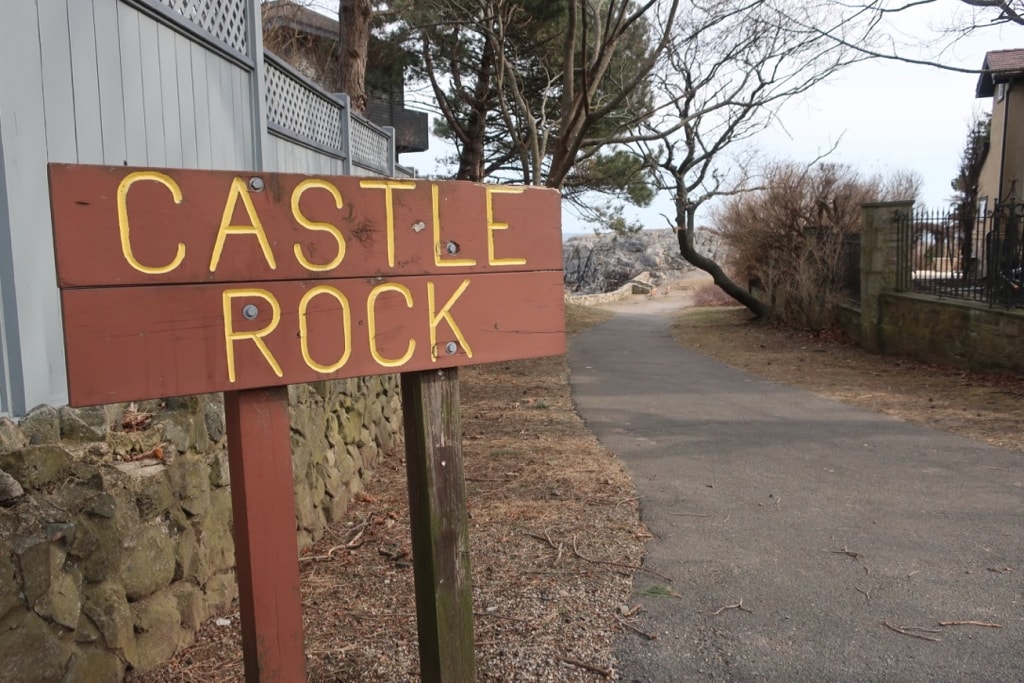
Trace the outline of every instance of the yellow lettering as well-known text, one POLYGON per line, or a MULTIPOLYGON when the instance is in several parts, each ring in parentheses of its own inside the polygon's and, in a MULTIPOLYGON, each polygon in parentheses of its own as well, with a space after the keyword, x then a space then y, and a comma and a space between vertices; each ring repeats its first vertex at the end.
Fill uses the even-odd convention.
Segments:
POLYGON ((451 296, 439 312, 436 312, 435 295, 435 284, 428 281, 427 286, 430 323, 430 340, 433 358, 437 360, 437 325, 445 319, 469 358, 473 357, 472 350, 461 330, 450 314, 451 309, 457 300, 468 287, 470 283, 470 279, 465 279, 451 296))
POLYGON ((236 379, 234 342, 249 339, 253 341, 278 377, 283 377, 283 372, 278 362, 264 342, 262 338, 272 333, 279 323, 281 315, 280 305, 274 296, 266 290, 253 288, 254 289, 243 289, 225 290, 222 295, 224 328, 226 345, 226 353, 229 381, 233 384, 236 379), (233 326, 232 304, 235 298, 261 298, 271 306, 272 314, 270 322, 260 330, 244 332, 235 332, 233 326))
POLYGON ((291 195, 291 210, 294 218, 298 224, 309 230, 327 232, 333 236, 337 244, 337 255, 327 264, 315 264, 308 260, 303 253, 299 244, 294 244, 294 253, 298 262, 309 271, 328 271, 338 266, 344 258, 346 251, 346 244, 340 231, 334 224, 315 222, 311 221, 302 214, 299 203, 302 195, 307 189, 316 188, 327 190, 333 198, 338 209, 342 209, 343 203, 342 196, 336 186, 324 180, 318 179, 307 179, 298 184, 291 195))
POLYGON ((408 190, 415 189, 417 183, 409 181, 371 180, 360 180, 360 187, 368 189, 384 189, 385 193, 386 227, 388 259, 389 267, 395 267, 395 247, 393 190, 408 190))
MULTIPOLYGON (((434 260, 437 267, 443 267, 472 266, 476 264, 476 260, 467 258, 459 259, 441 259, 442 254, 447 252, 447 245, 441 245, 441 238, 439 200, 439 189, 436 184, 432 184, 433 237, 434 243, 434 260)), ((457 244, 455 248, 457 251, 457 244)))
POLYGON ((509 224, 502 222, 495 222, 493 214, 493 194, 521 194, 524 189, 504 186, 488 186, 485 191, 486 201, 487 234, 488 248, 488 265, 526 265, 526 258, 518 257, 496 258, 495 253, 494 232, 498 230, 508 230, 509 224))
POLYGON ((276 263, 275 258, 261 222, 257 214, 245 182, 241 177, 235 177, 232 182, 219 229, 209 267, 209 272, 215 272, 221 258, 226 238, 229 234, 252 234, 257 237, 266 260, 271 269, 276 269, 276 263), (250 223, 249 225, 235 225, 231 223, 237 203, 240 198, 246 210, 250 223))
POLYGON ((408 308, 413 308, 413 297, 407 287, 397 283, 386 283, 377 286, 372 289, 367 299, 368 331, 371 355, 378 364, 384 367, 395 367, 403 365, 411 359, 415 349, 415 340, 410 338, 406 353, 400 359, 389 359, 382 356, 376 346, 377 331, 376 326, 376 313, 375 306, 377 297, 384 292, 393 291, 402 294, 408 308))
POLYGON ((153 171, 136 171, 125 176, 119 184, 117 192, 117 203, 120 238, 123 256, 130 265, 139 272, 150 274, 163 274, 174 270, 182 263, 186 253, 186 246, 182 242, 177 245, 176 257, 166 266, 146 266, 139 262, 133 253, 130 240, 130 230, 127 206, 127 196, 130 188, 135 182, 142 181, 157 182, 169 189, 175 204, 181 204, 183 197, 180 188, 174 180, 165 174, 153 171))
POLYGON ((308 367, 322 374, 329 374, 338 370, 346 364, 351 354, 351 315, 348 299, 343 293, 333 287, 325 286, 318 286, 309 290, 302 298, 299 305, 299 323, 301 352, 308 367), (307 314, 308 307, 313 298, 322 294, 331 296, 341 305, 343 317, 343 334, 345 346, 345 350, 337 361, 328 365, 321 364, 312 359, 309 349, 309 341, 307 314))

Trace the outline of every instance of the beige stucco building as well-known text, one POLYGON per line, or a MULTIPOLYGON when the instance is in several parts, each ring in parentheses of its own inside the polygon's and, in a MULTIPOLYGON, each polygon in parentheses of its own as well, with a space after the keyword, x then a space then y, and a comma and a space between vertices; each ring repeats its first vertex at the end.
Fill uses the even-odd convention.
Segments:
POLYGON ((992 111, 989 150, 982 167, 978 183, 979 211, 985 213, 991 212, 995 204, 1009 201, 1017 203, 1024 201, 1024 48, 988 52, 985 57, 982 73, 977 84, 976 93, 977 98, 992 98, 992 111))

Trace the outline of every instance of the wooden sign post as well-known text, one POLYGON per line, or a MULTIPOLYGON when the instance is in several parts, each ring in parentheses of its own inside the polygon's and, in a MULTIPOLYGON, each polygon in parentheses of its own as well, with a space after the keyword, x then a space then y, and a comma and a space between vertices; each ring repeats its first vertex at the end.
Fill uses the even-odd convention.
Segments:
POLYGON ((425 681, 473 680, 473 636, 470 572, 456 367, 464 365, 564 353, 559 193, 550 190, 448 182, 50 164, 49 170, 57 272, 61 295, 70 403, 79 406, 224 391, 244 653, 247 681, 298 681, 305 675, 286 386, 292 383, 401 372, 422 676, 425 681))

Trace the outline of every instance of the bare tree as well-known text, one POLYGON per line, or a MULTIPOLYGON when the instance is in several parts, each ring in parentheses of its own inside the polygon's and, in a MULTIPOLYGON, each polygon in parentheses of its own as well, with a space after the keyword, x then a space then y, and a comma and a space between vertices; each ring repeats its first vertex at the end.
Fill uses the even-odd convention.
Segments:
POLYGON ((960 39, 984 30, 1010 25, 1024 26, 1024 0, 960 0, 942 3, 945 19, 941 25, 929 26, 921 18, 920 13, 928 11, 938 5, 938 0, 871 0, 859 3, 842 0, 826 0, 835 15, 844 18, 840 25, 870 25, 871 42, 860 42, 831 27, 807 23, 803 25, 804 30, 815 31, 847 49, 855 50, 867 57, 897 61, 925 66, 961 73, 980 73, 981 69, 974 66, 961 66, 950 62, 947 51, 960 39), (911 44, 895 36, 901 32, 894 29, 890 22, 899 19, 915 25, 922 34, 911 44), (956 4, 962 11, 956 12, 956 4))
MULTIPOLYGON (((757 186, 748 169, 753 165, 749 149, 735 154, 741 143, 764 128, 783 102, 806 91, 850 64, 865 58, 860 53, 843 48, 816 31, 804 30, 803 24, 828 25, 831 20, 825 9, 787 0, 749 0, 744 3, 716 3, 703 7, 695 6, 674 25, 674 40, 667 51, 656 88, 662 95, 663 114, 648 122, 644 134, 635 141, 640 153, 657 172, 660 188, 672 195, 676 214, 669 219, 677 231, 681 254, 690 263, 712 275, 717 286, 760 317, 771 315, 771 307, 734 281, 718 262, 699 253, 694 244, 697 210, 713 198, 739 194, 757 186)), ((853 26, 833 28, 849 32, 853 26)))

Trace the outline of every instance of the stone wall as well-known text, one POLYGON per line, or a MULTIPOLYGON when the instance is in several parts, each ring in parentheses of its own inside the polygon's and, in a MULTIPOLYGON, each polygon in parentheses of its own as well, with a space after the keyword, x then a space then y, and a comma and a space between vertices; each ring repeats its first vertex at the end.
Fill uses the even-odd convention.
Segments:
POLYGON ((861 310, 840 309, 839 324, 867 350, 909 356, 928 362, 948 364, 979 371, 1007 371, 1024 372, 1024 361, 1017 352, 1024 329, 1024 311, 991 308, 983 304, 909 293, 911 281, 909 232, 901 237, 898 228, 898 219, 912 210, 911 201, 864 205, 861 235, 861 310), (902 259, 906 268, 898 267, 902 259))
MULTIPOLYGON (((237 595, 231 527, 231 505, 223 407, 220 395, 206 395, 156 402, 85 409, 38 407, 18 423, 0 418, 0 678, 6 681, 120 681, 128 669, 150 670, 193 641, 202 620, 229 608, 237 595)), ((289 387, 297 536, 301 548, 319 537, 329 523, 341 519, 351 498, 381 457, 397 448, 401 432, 400 394, 397 375, 315 383, 289 387)))
POLYGON ((926 362, 948 364, 984 372, 1012 371, 1024 373, 1024 358, 1019 353, 1020 341, 1024 336, 1024 311, 997 309, 966 301, 944 300, 924 295, 888 293, 880 296, 881 321, 879 327, 878 336, 882 352, 911 356, 926 362))
POLYGON ((566 293, 564 297, 565 303, 589 306, 594 306, 623 300, 634 295, 649 294, 656 289, 650 273, 644 271, 625 284, 615 290, 608 292, 589 294, 574 294, 566 293))

